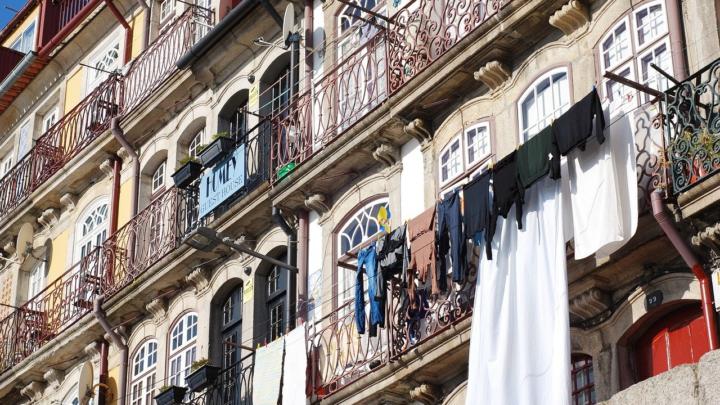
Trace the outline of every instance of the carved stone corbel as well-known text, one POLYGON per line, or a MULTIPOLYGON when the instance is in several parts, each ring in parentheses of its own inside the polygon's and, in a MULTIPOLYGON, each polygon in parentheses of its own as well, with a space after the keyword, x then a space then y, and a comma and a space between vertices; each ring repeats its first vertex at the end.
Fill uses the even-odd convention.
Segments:
POLYGON ((125 163, 131 162, 131 158, 129 152, 124 148, 122 147, 117 150, 116 155, 125 163))
POLYGON ((94 341, 84 347, 83 351, 90 359, 95 358, 100 355, 100 346, 99 342, 95 341, 94 341))
POLYGON ((486 85, 493 91, 494 91, 500 87, 510 78, 511 74, 509 70, 499 61, 491 61, 474 73, 475 80, 482 82, 486 85))
POLYGON ((111 159, 106 159, 100 164, 99 168, 105 175, 105 177, 110 178, 113 174, 113 164, 111 159))
POLYGON ((425 383, 426 384, 421 384, 414 388, 410 392, 410 398, 415 401, 426 405, 437 404, 442 397, 442 392, 440 388, 434 385, 425 383))
POLYGON ((64 210, 67 212, 72 212, 76 208, 77 202, 77 198, 74 194, 67 193, 62 196, 61 195, 60 201, 63 206, 64 210))
POLYGON ((33 401, 39 401, 42 397, 45 386, 45 384, 39 381, 33 381, 25 386, 21 391, 21 395, 26 397, 33 401))
POLYGON ((411 121, 404 126, 403 131, 407 134, 413 137, 421 143, 421 144, 429 142, 433 137, 432 133, 428 130, 426 125, 424 121, 420 118, 416 118, 411 121))
POLYGON ((42 225, 47 229, 51 228, 53 226, 58 222, 59 218, 59 214, 58 209, 50 208, 43 211, 42 215, 38 218, 38 222, 42 225))
POLYGON ((58 369, 50 368, 43 375, 44 379, 52 389, 58 389, 60 386, 64 378, 64 372, 58 369))
POLYGON ((198 295, 202 294, 210 285, 210 281, 211 273, 209 269, 202 267, 197 267, 185 277, 186 282, 192 286, 195 291, 195 294, 198 295))
POLYGON ((389 143, 380 143, 375 148, 372 153, 374 159, 381 163, 387 167, 391 167, 400 161, 400 152, 398 148, 393 145, 389 143))
POLYGON ((167 314, 168 302, 165 297, 157 297, 152 300, 146 304, 145 308, 151 315, 156 324, 164 320, 167 314))
POLYGON ((315 211, 322 216, 330 210, 327 200, 325 195, 320 193, 316 193, 305 196, 305 206, 310 209, 315 211))
POLYGON ((9 241, 3 246, 3 250, 9 255, 12 256, 16 251, 16 247, 15 242, 11 241, 9 241))
POLYGON ((571 0, 561 8, 554 13, 549 19, 549 24, 561 30, 565 35, 569 35, 590 21, 589 13, 587 8, 580 0, 571 0))
POLYGON ((584 319, 589 319, 599 314, 609 308, 611 301, 609 294, 599 288, 594 287, 573 298, 570 302, 570 312, 584 319))

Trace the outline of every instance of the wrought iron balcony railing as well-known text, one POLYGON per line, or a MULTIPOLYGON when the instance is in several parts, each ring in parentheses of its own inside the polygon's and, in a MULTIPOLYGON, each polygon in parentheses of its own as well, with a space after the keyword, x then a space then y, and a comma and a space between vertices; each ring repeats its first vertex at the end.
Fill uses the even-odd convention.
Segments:
POLYGON ((719 58, 679 84, 665 92, 664 103, 667 150, 673 190, 676 194, 684 192, 717 173, 720 168, 720 60, 719 58))
POLYGON ((208 26, 212 21, 212 16, 205 11, 190 7, 159 37, 140 55, 134 61, 126 75, 112 75, 89 94, 76 106, 45 132, 36 142, 34 146, 24 157, 20 157, 16 165, 0 179, 0 220, 4 219, 20 205, 33 192, 43 184, 94 141, 108 130, 112 118, 128 115, 158 88, 177 69, 173 63, 194 44, 199 28, 208 26))
MULTIPOLYGON (((275 116, 275 133, 273 141, 273 162, 276 180, 282 178, 283 174, 306 161, 365 117, 384 101, 398 91, 462 40, 485 23, 513 0, 413 0, 397 12, 386 28, 373 24, 375 34, 365 40, 352 52, 339 58, 339 62, 309 88, 300 93, 283 113, 275 116)), ((326 45, 342 49, 341 41, 326 45)))
POLYGON ((252 405, 254 361, 254 353, 250 353, 234 364, 222 370, 219 374, 215 383, 202 392, 194 395, 193 399, 188 402, 193 405, 252 405))

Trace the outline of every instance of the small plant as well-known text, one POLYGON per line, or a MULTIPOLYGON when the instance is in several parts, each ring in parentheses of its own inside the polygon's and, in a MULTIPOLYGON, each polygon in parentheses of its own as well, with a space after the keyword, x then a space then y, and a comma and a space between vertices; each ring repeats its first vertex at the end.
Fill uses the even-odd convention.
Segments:
POLYGON ((208 364, 208 359, 203 358, 193 362, 191 365, 191 372, 195 371, 204 366, 207 364, 208 364))
POLYGON ((171 387, 172 386, 164 385, 163 386, 159 388, 159 392, 162 393, 168 391, 171 387))
POLYGON ((190 162, 201 163, 198 161, 200 160, 195 157, 191 156, 188 156, 179 160, 178 165, 176 169, 178 169, 186 164, 190 162))
POLYGON ((231 138, 231 136, 228 131, 221 131, 223 132, 219 132, 213 135, 212 134, 211 140, 213 141, 219 138, 231 138))

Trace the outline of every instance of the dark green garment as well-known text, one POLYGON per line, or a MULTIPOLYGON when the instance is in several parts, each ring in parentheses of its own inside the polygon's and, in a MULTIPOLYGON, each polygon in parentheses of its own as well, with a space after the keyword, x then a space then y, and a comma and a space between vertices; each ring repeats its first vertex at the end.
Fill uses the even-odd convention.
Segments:
POLYGON ((517 164, 519 180, 523 187, 527 188, 542 177, 549 173, 551 178, 556 179, 560 178, 560 170, 559 153, 557 153, 557 148, 554 144, 554 138, 552 132, 552 127, 548 126, 543 130, 521 145, 517 154, 517 164))

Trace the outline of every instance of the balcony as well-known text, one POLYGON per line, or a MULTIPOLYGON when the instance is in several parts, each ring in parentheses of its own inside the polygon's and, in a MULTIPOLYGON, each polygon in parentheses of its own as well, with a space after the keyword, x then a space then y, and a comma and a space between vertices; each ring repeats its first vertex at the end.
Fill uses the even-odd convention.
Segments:
POLYGON ((666 91, 663 103, 665 114, 665 133, 672 185, 672 189, 675 194, 685 193, 717 173, 720 169, 720 91, 718 87, 718 71, 720 71, 720 58, 708 65, 674 87, 666 91))
POLYGON ((219 374, 215 383, 200 393, 195 395, 188 403, 192 405, 250 405, 253 403, 252 399, 254 363, 254 353, 250 353, 232 365, 222 370, 219 374))
POLYGON ((244 187, 206 217, 199 217, 199 194, 197 185, 188 189, 171 188, 153 200, 150 204, 88 255, 34 297, 0 321, 0 373, 17 365, 83 318, 92 312, 94 300, 101 295, 109 299, 119 294, 164 259, 176 252, 198 227, 222 214, 229 204, 244 198, 267 182, 269 178, 269 122, 264 120, 237 140, 237 147, 244 149, 245 169, 244 187))
MULTIPOLYGON (((446 2, 442 0, 414 0, 396 12, 386 27, 372 25, 377 32, 348 55, 344 57, 309 89, 303 89, 286 111, 275 118, 275 135, 273 141, 273 162, 275 173, 299 166, 335 140, 419 75, 460 42, 495 16, 513 0, 476 0, 469 2, 446 2)), ((327 49, 337 48, 339 41, 326 45, 327 49)))
POLYGON ((212 17, 205 11, 199 11, 194 7, 190 7, 159 37, 140 55, 134 60, 126 75, 113 75, 101 84, 41 136, 27 155, 21 158, 17 163, 0 181, 0 222, 6 220, 13 211, 35 191, 39 188, 97 139, 107 132, 112 118, 121 118, 131 113, 176 71, 175 61, 194 44, 199 27, 209 25, 212 17))

